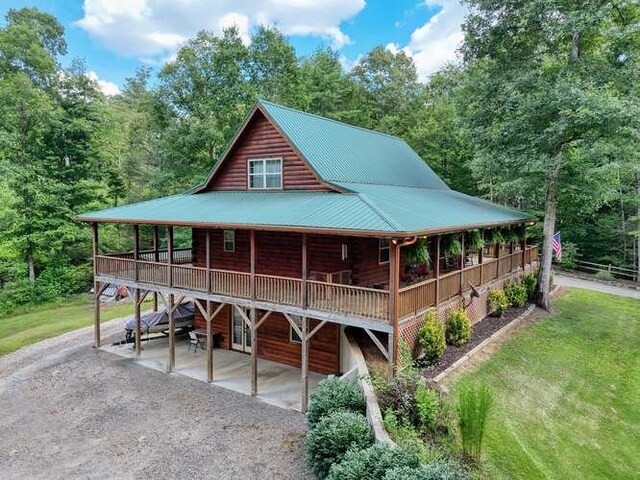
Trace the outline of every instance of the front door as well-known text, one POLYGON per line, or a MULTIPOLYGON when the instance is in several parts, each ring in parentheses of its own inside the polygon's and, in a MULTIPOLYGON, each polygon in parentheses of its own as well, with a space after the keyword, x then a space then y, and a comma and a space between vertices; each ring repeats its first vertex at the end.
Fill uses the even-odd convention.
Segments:
MULTIPOLYGON (((245 321, 243 317, 238 311, 238 309, 234 307, 232 310, 232 349, 249 353, 251 350, 251 330, 245 321)), ((243 312, 248 316, 248 309, 242 308, 243 312)))

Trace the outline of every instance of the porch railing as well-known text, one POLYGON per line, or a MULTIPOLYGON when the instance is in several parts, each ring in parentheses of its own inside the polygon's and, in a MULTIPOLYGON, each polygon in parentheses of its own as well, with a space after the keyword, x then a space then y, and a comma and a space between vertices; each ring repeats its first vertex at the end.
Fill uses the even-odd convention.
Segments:
MULTIPOLYGON (((255 274, 255 296, 257 300, 305 308, 304 302, 304 286, 306 282, 307 309, 358 316, 383 321, 388 320, 389 291, 385 290, 309 280, 305 282, 299 278, 255 274)), ((114 256, 96 256, 96 273, 118 279, 137 281, 143 283, 175 287, 196 292, 211 293, 232 297, 251 298, 251 273, 221 270, 209 270, 210 279, 207 283, 207 269, 183 264, 171 265, 161 261, 134 260, 122 254, 114 256)), ((400 318, 417 312, 445 301, 469 290, 469 284, 477 286, 517 270, 522 266, 523 258, 526 265, 537 259, 537 247, 532 247, 512 253, 442 275, 438 281, 430 279, 399 289, 398 306, 400 318), (439 296, 436 302, 436 290, 439 296)), ((188 254, 190 259, 191 249, 181 249, 185 262, 188 254)))

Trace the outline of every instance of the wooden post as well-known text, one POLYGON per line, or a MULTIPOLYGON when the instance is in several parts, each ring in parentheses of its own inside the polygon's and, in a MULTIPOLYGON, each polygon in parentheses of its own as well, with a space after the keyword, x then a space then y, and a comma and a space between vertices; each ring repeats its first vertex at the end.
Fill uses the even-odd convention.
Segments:
POLYGON ((133 225, 134 243, 134 259, 135 277, 136 283, 139 279, 139 264, 138 266, 140 245, 139 238, 139 225, 133 225))
POLYGON ((397 365, 398 355, 398 302, 399 280, 399 265, 400 261, 399 254, 399 243, 395 240, 390 241, 390 260, 389 264, 390 268, 389 273, 389 322, 393 327, 394 339, 392 356, 394 365, 397 365))
POLYGON ((302 333, 302 360, 301 364, 302 386, 302 394, 301 409, 302 413, 306 413, 308 406, 308 372, 309 350, 309 339, 307 338, 308 332, 308 317, 302 317, 302 323, 301 327, 302 333))
POLYGON ((100 294, 101 294, 99 282, 95 279, 98 272, 97 267, 98 245, 98 223, 92 223, 93 255, 94 292, 95 299, 94 322, 94 348, 100 348, 101 344, 100 323, 100 294))
MULTIPOLYGON (((159 235, 158 226, 154 224, 153 229, 153 240, 154 262, 159 264, 159 235)), ((156 312, 158 311, 158 293, 153 291, 153 311, 156 312)))
POLYGON ((174 296, 171 292, 168 297, 168 302, 167 309, 168 313, 169 329, 169 362, 168 371, 172 373, 175 369, 175 332, 174 309, 174 296))
POLYGON ((481 240, 482 247, 479 249, 478 254, 478 262, 480 266, 480 284, 481 286, 484 282, 483 269, 483 263, 484 241, 484 230, 480 230, 481 240))
POLYGON ((460 293, 461 295, 464 291, 464 280, 465 258, 465 237, 464 233, 461 233, 461 247, 460 280, 460 293))
POLYGON ((253 305, 256 295, 255 281, 256 261, 256 250, 255 231, 251 229, 250 234, 250 293, 252 302, 252 306, 250 310, 251 342, 251 396, 257 396, 257 338, 256 311, 253 305))
POLYGON ((387 361, 388 359, 388 365, 387 378, 390 379, 393 377, 394 365, 394 356, 390 353, 394 351, 395 337, 394 333, 390 332, 388 334, 387 350, 388 354, 387 361))
POLYGON ((135 287, 134 292, 134 302, 135 306, 134 310, 135 320, 135 353, 138 358, 141 354, 141 322, 140 289, 135 287))
POLYGON ((436 241, 436 250, 435 269, 436 273, 435 292, 435 305, 438 306, 440 302, 439 300, 440 288, 440 250, 441 236, 437 234, 436 241))
POLYGON ((168 286, 172 286, 173 282, 173 273, 172 269, 173 259, 173 226, 167 226, 167 280, 168 286))
POLYGON ((308 307, 308 290, 307 286, 308 268, 307 238, 307 234, 303 232, 302 237, 302 295, 302 308, 305 309, 308 307))
POLYGON ((526 225, 522 227, 521 249, 521 266, 524 272, 525 268, 526 262, 525 256, 526 246, 526 225))
MULTIPOLYGON (((206 360, 207 376, 207 380, 210 384, 213 380, 213 344, 212 329, 211 306, 211 301, 207 299, 206 304, 207 319, 206 317, 207 343, 207 356, 206 360)), ((207 229, 205 237, 206 241, 206 249, 205 247, 206 255, 206 287, 207 293, 211 293, 211 233, 210 229, 207 229)))

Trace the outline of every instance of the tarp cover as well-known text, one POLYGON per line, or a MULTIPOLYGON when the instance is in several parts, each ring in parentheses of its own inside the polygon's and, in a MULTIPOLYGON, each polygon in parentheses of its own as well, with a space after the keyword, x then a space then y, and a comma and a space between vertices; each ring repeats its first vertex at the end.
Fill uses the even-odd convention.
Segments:
MULTIPOLYGON (((158 325, 168 324, 168 312, 167 309, 157 312, 152 312, 141 316, 141 327, 142 331, 148 330, 158 325)), ((174 312, 174 320, 176 323, 185 321, 192 320, 194 315, 194 306, 193 302, 186 302, 179 305, 174 312)), ((125 330, 135 330, 135 317, 129 317, 126 321, 124 326, 125 330)))

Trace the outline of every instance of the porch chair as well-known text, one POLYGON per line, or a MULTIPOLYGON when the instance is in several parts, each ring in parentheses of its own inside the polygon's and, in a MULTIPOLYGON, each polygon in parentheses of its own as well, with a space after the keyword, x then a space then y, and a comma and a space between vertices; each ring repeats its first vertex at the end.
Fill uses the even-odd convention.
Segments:
POLYGON ((188 351, 189 353, 192 346, 194 349, 194 353, 196 353, 198 348, 200 348, 204 350, 204 346, 202 342, 198 336, 195 331, 188 331, 189 337, 188 351))

